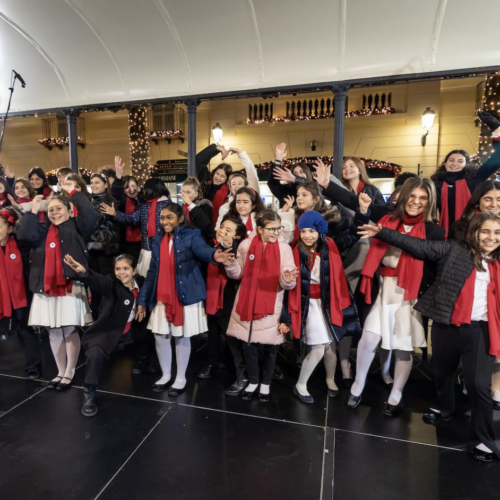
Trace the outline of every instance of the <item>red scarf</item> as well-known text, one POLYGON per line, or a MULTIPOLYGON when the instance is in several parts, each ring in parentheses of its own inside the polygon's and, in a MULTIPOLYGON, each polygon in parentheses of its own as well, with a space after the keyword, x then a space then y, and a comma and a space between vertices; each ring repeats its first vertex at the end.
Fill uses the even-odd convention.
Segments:
MULTIPOLYGON (((223 308, 224 290, 227 283, 227 275, 223 266, 210 263, 209 262, 207 272, 207 288, 206 311, 207 314, 214 315, 221 309, 223 308)), ((218 246, 217 242, 215 239, 214 242, 215 246, 218 246)))
POLYGON ((0 247, 0 319, 12 316, 12 310, 27 306, 27 300, 23 272, 23 266, 19 249, 17 244, 13 237, 9 237, 5 247, 5 253, 0 247))
POLYGON ((227 184, 223 184, 218 190, 214 196, 212 201, 213 209, 213 223, 215 227, 218 219, 219 213, 221 207, 226 201, 228 194, 228 188, 227 184))
MULTIPOLYGON (((330 300, 330 315, 331 324, 340 327, 343 323, 343 310, 351 305, 351 301, 346 277, 344 269, 337 246, 331 238, 327 238, 328 252, 330 266, 330 288, 329 292, 330 300)), ((292 328, 294 337, 300 339, 302 315, 301 306, 301 279, 299 275, 296 287, 289 292, 289 310, 292 320, 292 328)), ((299 247, 297 246, 293 251, 296 268, 300 270, 300 260, 299 247)))
POLYGON ((18 197, 17 199, 16 197, 16 202, 20 204, 24 203, 28 203, 32 202, 32 198, 26 198, 18 197))
POLYGON ((159 198, 156 198, 152 200, 148 200, 149 205, 148 220, 148 237, 154 237, 156 233, 156 219, 157 203, 159 198))
MULTIPOLYGON (((487 291, 487 305, 488 325, 490 344, 490 354, 500 359, 500 264, 496 261, 493 263, 489 263, 490 281, 487 291)), ((454 307, 451 324, 458 326, 471 323, 472 312, 474 297, 475 282, 478 269, 474 268, 470 276, 468 277, 463 286, 454 307)))
MULTIPOLYGON (((137 225, 126 226, 126 242, 141 242, 141 236, 140 227, 137 225)), ((135 212, 136 208, 135 204, 131 198, 127 196, 125 206, 125 214, 131 214, 135 212)), ((149 222, 149 217, 148 221, 149 222)))
POLYGON ((359 195, 362 191, 366 185, 361 179, 358 184, 358 185, 356 193, 357 194, 359 195))
MULTIPOLYGON (((135 305, 137 300, 138 294, 139 293, 137 288, 135 288, 130 290, 134 297, 134 305, 133 310, 135 310, 135 305)), ((129 321, 127 321, 125 328, 123 332, 124 335, 128 333, 130 329, 134 318, 133 318, 129 321)))
POLYGON ((44 292, 50 297, 65 296, 67 292, 71 292, 72 284, 68 281, 64 275, 61 252, 61 247, 59 237, 59 231, 57 226, 51 224, 48 231, 45 244, 45 256, 44 279, 44 292))
MULTIPOLYGON (((252 213, 250 213, 246 222, 245 225, 247 231, 246 233, 246 237, 250 236, 250 235, 254 229, 252 218, 252 213)), ((240 218, 241 220, 241 217, 240 218)))
POLYGON ((52 191, 49 187, 45 187, 42 192, 41 194, 43 195, 44 199, 48 198, 52 193, 52 191))
POLYGON ((298 217, 295 222, 295 224, 293 238, 291 245, 292 248, 295 248, 298 242, 300 234, 300 232, 298 228, 298 217))
POLYGON ((166 319, 175 326, 183 326, 183 307, 178 298, 176 286, 175 263, 175 254, 172 242, 172 251, 170 251, 170 239, 167 233, 162 240, 160 248, 160 262, 158 278, 157 296, 157 300, 163 303, 165 307, 166 319))
POLYGON ((182 208, 186 218, 187 222, 191 222, 190 213, 188 206, 184 203, 182 208))
MULTIPOLYGON (((423 274, 423 261, 415 258, 408 253, 403 251, 400 257, 397 267, 393 273, 387 273, 387 275, 398 276, 397 285, 405 290, 404 300, 414 300, 418 298, 418 294, 423 274)), ((390 244, 377 239, 371 239, 370 247, 361 273, 362 279, 360 290, 365 296, 365 303, 371 304, 373 277, 381 262, 390 244)), ((379 222, 382 226, 393 230, 400 231, 404 224, 413 226, 409 234, 414 237, 426 239, 425 223, 423 221, 423 214, 416 217, 410 217, 406 215, 402 219, 390 220, 392 215, 388 214, 382 218, 379 222)))
POLYGON ((7 200, 6 194, 2 193, 0 195, 0 207, 3 206, 3 205, 7 200))
MULTIPOLYGON (((461 218, 466 207, 471 197, 471 194, 465 179, 463 179, 455 182, 456 191, 455 194, 455 219, 452 223, 461 218)), ((445 229, 445 238, 448 239, 448 235, 450 223, 449 219, 448 198, 448 184, 443 181, 441 189, 441 201, 440 226, 445 229)))
POLYGON ((239 315, 242 321, 251 321, 261 319, 274 313, 279 282, 281 266, 281 257, 280 253, 279 242, 267 243, 265 247, 260 235, 258 235, 253 238, 248 251, 243 271, 238 302, 236 307, 236 311, 239 315))

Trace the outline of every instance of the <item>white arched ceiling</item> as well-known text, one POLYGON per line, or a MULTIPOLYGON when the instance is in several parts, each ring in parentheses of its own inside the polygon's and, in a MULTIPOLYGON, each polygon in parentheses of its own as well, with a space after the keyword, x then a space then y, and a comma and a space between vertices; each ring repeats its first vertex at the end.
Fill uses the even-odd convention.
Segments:
POLYGON ((12 105, 13 112, 114 102, 121 102, 254 89, 472 68, 500 66, 500 47, 496 23, 500 16, 500 0, 307 0, 97 0, 0 0, 0 114, 6 109, 12 68, 20 73, 28 83, 26 89, 16 89, 12 105))

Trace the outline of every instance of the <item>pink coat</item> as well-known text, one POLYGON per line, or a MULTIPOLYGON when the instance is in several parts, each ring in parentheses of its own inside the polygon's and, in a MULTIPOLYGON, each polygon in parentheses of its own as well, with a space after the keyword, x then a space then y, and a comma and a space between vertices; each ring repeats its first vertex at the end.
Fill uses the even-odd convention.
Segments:
MULTIPOLYGON (((281 264, 279 286, 275 305, 274 314, 258 320, 253 321, 252 334, 250 339, 252 343, 270 344, 277 345, 284 343, 284 336, 278 332, 278 329, 283 302, 284 290, 288 290, 292 289, 296 286, 296 282, 287 282, 284 277, 284 271, 294 269, 295 265, 292 251, 290 246, 283 241, 279 241, 280 256, 281 264)), ((239 315, 236 311, 236 307, 239 299, 239 291, 238 291, 232 312, 227 332, 228 335, 235 337, 245 342, 249 342, 250 322, 242 321, 239 315)), ((234 279, 241 279, 249 248, 255 233, 242 242, 238 249, 236 263, 225 267, 228 277, 234 279)))

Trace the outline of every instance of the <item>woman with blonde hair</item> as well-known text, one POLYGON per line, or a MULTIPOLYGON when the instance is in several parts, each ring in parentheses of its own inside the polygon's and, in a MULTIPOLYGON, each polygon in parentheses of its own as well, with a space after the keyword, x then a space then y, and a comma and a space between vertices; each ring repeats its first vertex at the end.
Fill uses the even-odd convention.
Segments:
POLYGON ((371 197, 373 204, 386 204, 382 194, 379 189, 372 184, 368 176, 364 162, 360 158, 353 156, 348 156, 344 158, 341 173, 342 171, 341 183, 348 189, 356 194, 364 193, 371 197))

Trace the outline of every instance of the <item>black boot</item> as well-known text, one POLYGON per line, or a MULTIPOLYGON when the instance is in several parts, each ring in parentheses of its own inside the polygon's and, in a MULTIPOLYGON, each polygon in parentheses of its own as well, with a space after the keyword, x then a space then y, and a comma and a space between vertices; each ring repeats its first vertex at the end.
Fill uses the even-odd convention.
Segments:
POLYGON ((85 384, 84 387, 84 400, 83 405, 81 409, 82 414, 86 417, 92 417, 96 415, 98 411, 98 408, 96 402, 96 386, 85 384))
POLYGON ((225 390, 225 394, 229 396, 236 396, 240 394, 245 388, 248 384, 248 379, 237 379, 232 385, 225 390))
POLYGON ((208 364, 198 372, 197 377, 201 379, 206 379, 210 378, 213 374, 219 371, 219 365, 217 364, 208 364))
POLYGON ((144 373, 158 373, 159 369, 154 365, 151 362, 148 356, 141 356, 135 360, 131 371, 133 375, 138 375, 144 373))

